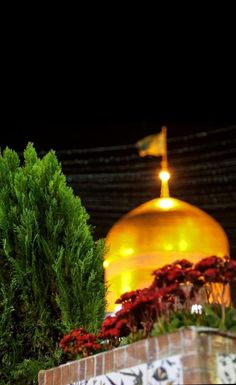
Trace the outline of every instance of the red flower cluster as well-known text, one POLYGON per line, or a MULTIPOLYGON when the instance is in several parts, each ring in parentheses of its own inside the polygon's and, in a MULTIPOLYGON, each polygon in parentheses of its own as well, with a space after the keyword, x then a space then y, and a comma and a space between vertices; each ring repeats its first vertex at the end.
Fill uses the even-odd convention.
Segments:
POLYGON ((236 280, 236 261, 232 260, 228 260, 230 259, 226 257, 224 259, 214 256, 206 258, 205 258, 195 265, 195 270, 201 272, 204 277, 206 282, 216 282, 226 284, 235 280, 236 280))
POLYGON ((151 274, 155 276, 155 277, 151 287, 155 287, 159 288, 166 287, 170 284, 179 284, 185 282, 186 276, 186 270, 192 267, 192 263, 186 260, 187 259, 183 259, 177 261, 172 264, 167 265, 162 268, 156 270, 151 274))
POLYGON ((134 340, 137 333, 144 338, 150 334, 154 324, 163 316, 168 317, 170 312, 180 309, 190 310, 191 304, 196 303, 196 296, 201 287, 205 288, 209 301, 211 294, 214 301, 212 285, 216 283, 221 284, 222 290, 221 300, 224 307, 224 290, 227 284, 236 280, 236 261, 229 260, 228 256, 223 259, 215 256, 211 256, 202 260, 193 267, 193 264, 185 259, 179 260, 172 264, 167 265, 153 272, 154 279, 150 287, 140 290, 132 291, 122 294, 116 303, 121 305, 121 309, 113 316, 108 316, 103 322, 100 331, 97 336, 88 333, 82 328, 73 331, 61 340, 60 345, 66 353, 88 355, 104 350, 110 349, 119 345, 121 338, 130 335, 134 340))
POLYGON ((227 257, 223 258, 212 256, 203 259, 193 267, 192 263, 186 260, 181 260, 169 265, 167 265, 160 269, 154 271, 153 274, 155 277, 153 282, 152 287, 162 288, 174 283, 183 284, 191 283, 200 287, 209 282, 221 283, 226 284, 235 280, 236 280, 236 261, 231 260, 227 257))
POLYGON ((200 288, 204 287, 208 299, 218 302, 223 300, 226 285, 236 280, 236 261, 229 260, 229 257, 221 258, 213 256, 203 259, 194 266, 186 260, 177 261, 173 264, 165 266, 164 267, 153 272, 155 277, 151 287, 159 288, 166 287, 166 285, 176 283, 180 285, 191 285, 190 298, 193 299, 197 294, 200 288), (221 284, 222 294, 217 299, 214 295, 214 284, 221 284))
MULTIPOLYGON (((154 279, 149 288, 123 293, 116 303, 121 304, 122 308, 117 312, 115 317, 112 317, 113 321, 112 330, 116 329, 119 321, 124 320, 125 329, 119 328, 118 338, 127 335, 127 328, 132 336, 139 331, 145 337, 149 334, 152 329, 154 323, 163 315, 167 316, 172 311, 183 308, 190 309, 191 304, 195 303, 197 293, 203 286, 206 290, 208 301, 214 290, 212 283, 220 283, 222 288, 222 293, 224 292, 226 284, 236 280, 236 261, 231 261, 226 257, 223 259, 215 256, 211 256, 202 260, 194 266, 192 263, 185 259, 179 260, 172 264, 167 265, 153 272, 154 279)), ((219 297, 223 302, 223 294, 219 297)))
POLYGON ((125 334, 123 334, 124 330, 120 330, 120 337, 124 337, 127 333, 135 337, 135 334, 139 331, 144 338, 149 334, 153 327, 153 325, 162 314, 171 310, 175 307, 177 302, 182 303, 185 299, 185 292, 176 284, 172 284, 167 287, 156 288, 152 285, 148 288, 123 294, 116 302, 122 304, 122 308, 117 312, 115 317, 118 324, 121 320, 125 321, 125 334))
POLYGON ((137 291, 132 291, 122 294, 120 298, 116 300, 116 304, 119 304, 127 302, 134 302, 134 301, 141 290, 135 290, 137 291))
POLYGON ((79 328, 64 336, 60 342, 60 347, 65 351, 63 352, 68 353, 73 356, 81 354, 84 357, 91 355, 101 350, 103 348, 100 344, 97 339, 97 336, 90 333, 87 333, 85 329, 83 328, 79 328))
POLYGON ((129 331, 126 325, 126 321, 125 319, 121 319, 119 320, 117 316, 108 316, 103 322, 98 337, 103 340, 103 345, 105 345, 106 349, 110 349, 111 348, 119 345, 121 336, 125 336, 129 334, 129 331))

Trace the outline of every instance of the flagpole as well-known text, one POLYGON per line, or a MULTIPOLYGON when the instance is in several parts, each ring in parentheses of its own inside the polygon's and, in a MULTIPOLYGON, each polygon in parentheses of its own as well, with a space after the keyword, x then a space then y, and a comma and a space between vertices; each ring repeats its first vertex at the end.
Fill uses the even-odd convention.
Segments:
POLYGON ((169 197, 169 188, 168 184, 169 176, 168 169, 167 150, 167 128, 164 126, 163 125, 162 130, 163 140, 164 144, 161 166, 162 166, 162 170, 160 174, 161 182, 161 195, 160 193, 161 198, 165 198, 169 197))
POLYGON ((164 144, 164 148, 162 158, 162 171, 167 171, 168 167, 167 154, 167 129, 164 125, 164 127, 162 127, 163 140, 164 144))

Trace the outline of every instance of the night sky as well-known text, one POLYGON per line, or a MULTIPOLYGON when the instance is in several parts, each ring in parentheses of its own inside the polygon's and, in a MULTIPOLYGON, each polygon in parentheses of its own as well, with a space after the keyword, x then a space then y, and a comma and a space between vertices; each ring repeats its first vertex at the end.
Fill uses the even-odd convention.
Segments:
POLYGON ((236 123, 236 112, 228 111, 209 112, 189 111, 179 109, 173 112, 161 111, 141 111, 137 109, 135 112, 116 111, 116 113, 102 112, 95 114, 92 112, 78 112, 78 118, 68 119, 63 118, 51 120, 17 120, 13 122, 8 122, 6 129, 1 130, 1 134, 0 145, 2 149, 7 145, 19 151, 23 150, 28 141, 33 141, 37 150, 61 149, 82 148, 86 148, 134 143, 144 136, 159 131, 162 125, 166 125, 168 129, 168 137, 174 137, 179 135, 222 127, 236 123))

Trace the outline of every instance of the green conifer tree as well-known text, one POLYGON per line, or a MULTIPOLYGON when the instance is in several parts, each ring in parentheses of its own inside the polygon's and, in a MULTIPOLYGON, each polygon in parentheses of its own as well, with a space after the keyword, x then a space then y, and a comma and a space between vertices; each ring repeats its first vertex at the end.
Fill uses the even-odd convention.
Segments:
POLYGON ((105 300, 105 291, 103 279, 103 263, 104 245, 102 241, 94 242, 88 222, 88 216, 79 199, 67 185, 59 163, 52 150, 40 160, 32 144, 28 144, 24 154, 24 161, 21 167, 19 156, 15 152, 7 148, 0 156, 0 385, 35 385, 38 370, 56 365, 62 362, 62 354, 58 346, 59 340, 63 334, 76 327, 83 326, 90 332, 96 332, 104 316, 105 300))

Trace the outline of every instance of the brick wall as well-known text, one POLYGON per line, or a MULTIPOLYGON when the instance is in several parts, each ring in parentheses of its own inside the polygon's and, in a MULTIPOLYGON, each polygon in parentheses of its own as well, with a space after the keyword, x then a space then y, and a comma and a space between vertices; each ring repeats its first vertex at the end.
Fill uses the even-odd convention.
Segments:
POLYGON ((67 385, 76 383, 80 381, 100 376, 105 374, 117 372, 140 365, 148 363, 147 368, 156 360, 161 360, 173 357, 180 357, 182 376, 182 380, 184 384, 196 384, 219 383, 219 359, 230 357, 233 359, 227 365, 234 365, 233 360, 235 354, 235 371, 236 369, 236 334, 226 333, 220 333, 212 329, 204 328, 188 328, 172 333, 156 337, 150 338, 100 354, 76 361, 45 371, 39 372, 39 385, 67 385))

